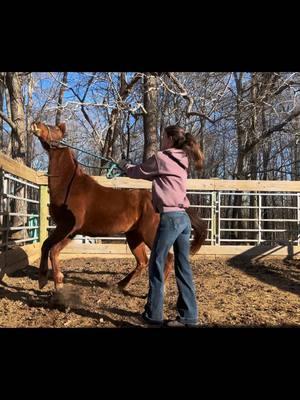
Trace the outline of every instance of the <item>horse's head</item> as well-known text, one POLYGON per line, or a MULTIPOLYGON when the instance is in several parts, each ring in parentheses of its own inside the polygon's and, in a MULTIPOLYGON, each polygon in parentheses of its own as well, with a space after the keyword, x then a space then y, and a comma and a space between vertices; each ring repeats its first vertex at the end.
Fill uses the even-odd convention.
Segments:
POLYGON ((45 124, 41 122, 33 122, 31 125, 31 131, 34 135, 38 137, 44 147, 48 150, 51 144, 51 142, 58 142, 64 138, 66 130, 66 126, 65 123, 60 123, 60 124, 56 126, 52 126, 45 124))

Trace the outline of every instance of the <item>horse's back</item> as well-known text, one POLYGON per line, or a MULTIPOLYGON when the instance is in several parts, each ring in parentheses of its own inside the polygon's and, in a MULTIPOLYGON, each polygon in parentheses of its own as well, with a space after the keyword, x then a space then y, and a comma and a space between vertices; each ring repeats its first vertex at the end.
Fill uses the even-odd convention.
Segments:
POLYGON ((76 193, 76 200, 73 207, 78 207, 79 203, 81 212, 84 212, 84 220, 82 225, 82 229, 92 234, 102 233, 109 234, 125 232, 133 228, 142 217, 144 210, 145 204, 151 203, 151 193, 144 189, 138 189, 116 188, 106 187, 99 184, 87 175, 87 180, 83 175, 76 190, 75 187, 74 196, 76 193))

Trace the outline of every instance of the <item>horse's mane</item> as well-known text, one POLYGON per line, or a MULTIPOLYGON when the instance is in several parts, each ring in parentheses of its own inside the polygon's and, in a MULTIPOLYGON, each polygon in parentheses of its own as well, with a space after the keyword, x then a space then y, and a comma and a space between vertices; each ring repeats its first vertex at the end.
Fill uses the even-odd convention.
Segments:
POLYGON ((79 162, 77 160, 75 155, 75 151, 72 149, 66 146, 64 147, 57 147, 56 146, 55 151, 59 150, 60 151, 68 151, 75 165, 76 167, 77 165, 77 170, 81 172, 82 174, 86 174, 82 169, 80 166, 79 162))

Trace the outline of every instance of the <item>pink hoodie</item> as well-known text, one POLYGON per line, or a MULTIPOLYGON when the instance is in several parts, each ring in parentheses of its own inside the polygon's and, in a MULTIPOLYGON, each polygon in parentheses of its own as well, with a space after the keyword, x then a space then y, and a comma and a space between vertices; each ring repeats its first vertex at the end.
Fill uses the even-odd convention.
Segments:
POLYGON ((130 178, 139 179, 143 179, 153 181, 152 188, 152 202, 156 212, 184 211, 184 209, 189 207, 190 203, 186 195, 187 172, 189 163, 186 153, 181 149, 170 148, 163 151, 158 152, 152 156, 141 165, 136 165, 126 164, 124 167, 125 172, 130 178))

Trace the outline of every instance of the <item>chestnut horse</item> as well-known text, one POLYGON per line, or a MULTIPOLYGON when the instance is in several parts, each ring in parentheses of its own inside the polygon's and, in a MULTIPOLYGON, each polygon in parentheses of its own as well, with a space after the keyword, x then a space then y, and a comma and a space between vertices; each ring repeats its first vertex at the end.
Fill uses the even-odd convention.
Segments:
MULTIPOLYGON (((42 244, 39 272, 39 288, 43 288, 48 282, 48 259, 49 251, 52 266, 54 283, 56 289, 62 288, 64 276, 59 268, 58 257, 60 252, 77 234, 95 237, 124 233, 128 244, 137 262, 136 268, 117 284, 117 288, 123 290, 135 276, 139 275, 147 266, 148 262, 145 244, 151 249, 154 241, 160 217, 154 210, 151 200, 151 193, 144 189, 120 189, 110 188, 100 185, 91 177, 82 171, 75 158, 74 153, 67 147, 62 147, 59 141, 63 139, 66 128, 64 123, 57 126, 49 126, 40 122, 34 122, 31 127, 32 132, 38 137, 42 145, 49 155, 48 181, 50 198, 49 212, 56 224, 55 230, 42 244)), ((191 253, 195 252, 200 248, 206 237, 206 223, 188 208, 188 211, 194 231, 194 237, 191 247, 191 253)), ((166 282, 173 263, 173 255, 168 253, 164 272, 166 282)))

